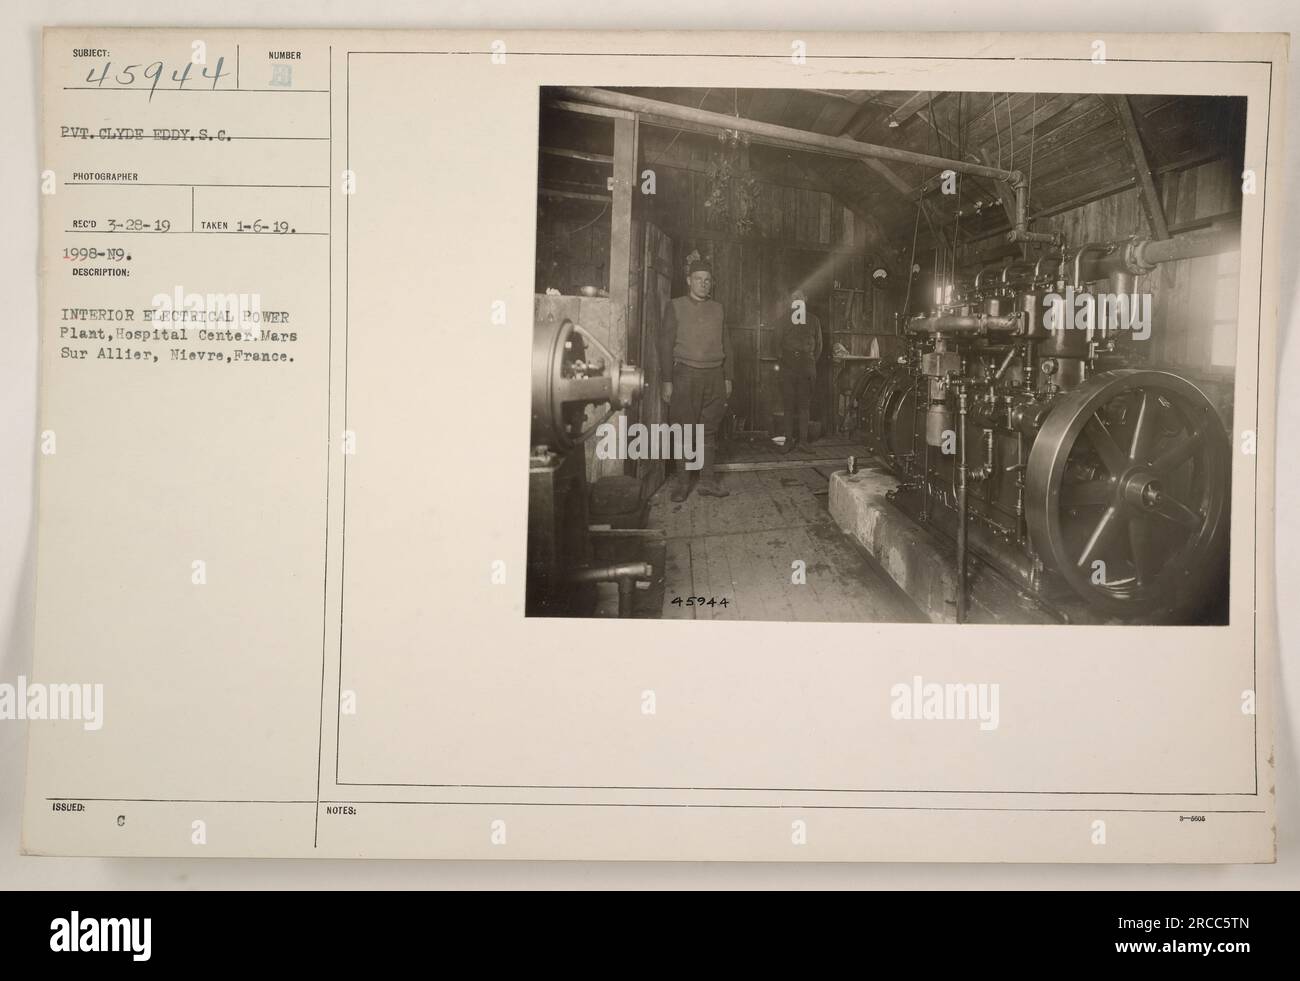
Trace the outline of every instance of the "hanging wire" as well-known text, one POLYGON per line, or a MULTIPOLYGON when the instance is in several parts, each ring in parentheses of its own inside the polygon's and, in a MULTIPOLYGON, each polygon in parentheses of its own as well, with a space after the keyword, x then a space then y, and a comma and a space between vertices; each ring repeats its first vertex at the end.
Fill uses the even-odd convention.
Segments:
MULTIPOLYGON (((949 277, 949 283, 955 286, 956 274, 958 234, 960 223, 962 196, 964 182, 958 174, 957 184, 956 211, 953 232, 953 243, 950 261, 951 271, 949 277)), ((967 135, 965 131, 964 100, 964 93, 959 94, 957 125, 957 155, 958 159, 964 159, 967 135)))
POLYGON ((1013 122, 1010 94, 1006 92, 1006 102, 1008 113, 1008 132, 1010 143, 1010 160, 1009 169, 1015 170, 1014 120, 1013 122))
POLYGON ((916 250, 920 219, 923 209, 923 200, 918 199, 916 218, 914 224, 914 233, 912 242, 911 255, 908 267, 908 282, 902 318, 906 322, 910 309, 910 297, 915 276, 916 256, 916 250))
POLYGON ((960 224, 961 212, 959 207, 954 223, 950 281, 955 287, 956 279, 957 251, 959 242, 958 235, 960 224))
POLYGON ((582 225, 567 231, 560 230, 547 238, 552 239, 559 237, 569 237, 593 225, 602 218, 609 209, 610 205, 607 201, 597 216, 590 221, 582 225))
POLYGON ((939 121, 934 111, 933 93, 927 93, 928 108, 931 134, 931 143, 937 151, 938 155, 943 155, 946 151, 944 143, 952 143, 951 138, 945 135, 939 128, 939 121))
POLYGON ((995 94, 991 94, 991 99, 995 128, 995 132, 997 136, 998 154, 998 167, 1001 169, 1003 165, 1002 154, 1002 145, 996 98, 995 94))
MULTIPOLYGON (((942 228, 936 228, 929 210, 925 206, 925 197, 926 189, 924 183, 917 198, 917 217, 915 222, 911 261, 909 265, 909 277, 907 295, 905 299, 904 312, 905 317, 909 305, 913 274, 912 269, 915 264, 915 252, 920 217, 924 216, 931 239, 938 245, 941 241, 943 233, 942 228)), ((937 155, 942 155, 942 145, 938 142, 937 129, 933 112, 933 93, 926 92, 930 115, 930 124, 927 140, 929 148, 937 155)), ((936 249, 935 273, 941 277, 946 271, 940 267, 936 249)))
POLYGON ((1030 156, 1026 193, 1026 205, 1028 208, 1028 203, 1032 190, 1034 159, 1034 153, 1036 142, 1036 105, 1037 93, 1035 92, 1033 96, 1033 106, 1031 118, 1031 139, 1029 152, 1030 156))

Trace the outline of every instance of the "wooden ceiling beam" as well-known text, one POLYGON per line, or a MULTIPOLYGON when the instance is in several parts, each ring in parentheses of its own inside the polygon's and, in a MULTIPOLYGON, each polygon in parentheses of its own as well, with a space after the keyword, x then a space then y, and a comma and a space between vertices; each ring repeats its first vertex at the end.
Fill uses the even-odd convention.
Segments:
POLYGON ((861 161, 866 168, 881 177, 892 187, 902 195, 910 197, 912 193, 912 186, 883 161, 867 158, 861 161))
POLYGON ((1007 179, 1013 178, 1012 172, 972 162, 955 160, 877 144, 870 144, 794 128, 673 105, 601 88, 559 86, 554 93, 568 106, 589 105, 607 107, 636 114, 644 120, 656 116, 707 126, 715 130, 732 130, 750 134, 751 142, 798 143, 815 153, 881 159, 926 167, 949 168, 963 172, 1007 179))
POLYGON ((1153 236, 1157 239, 1168 239, 1170 235, 1159 192, 1155 185, 1152 169, 1140 136, 1133 109, 1126 95, 1112 96, 1109 101, 1117 116, 1126 142, 1139 189, 1139 198, 1153 236))
POLYGON ((562 148, 542 146, 539 151, 543 154, 581 161, 606 165, 612 165, 613 161, 612 155, 585 152, 562 148))
POLYGON ((891 128, 895 128, 900 125, 926 105, 931 97, 931 93, 927 91, 921 91, 916 93, 889 114, 887 125, 891 128))

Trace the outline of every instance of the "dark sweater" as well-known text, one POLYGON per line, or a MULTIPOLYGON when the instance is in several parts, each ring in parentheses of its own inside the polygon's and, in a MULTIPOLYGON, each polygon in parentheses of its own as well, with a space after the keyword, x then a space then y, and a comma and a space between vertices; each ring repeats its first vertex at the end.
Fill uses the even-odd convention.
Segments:
POLYGON ((659 337, 660 364, 667 370, 675 361, 696 368, 713 368, 721 365, 728 380, 733 378, 734 360, 731 356, 730 337, 724 325, 724 310, 721 304, 711 299, 697 300, 688 295, 672 299, 665 309, 659 337))

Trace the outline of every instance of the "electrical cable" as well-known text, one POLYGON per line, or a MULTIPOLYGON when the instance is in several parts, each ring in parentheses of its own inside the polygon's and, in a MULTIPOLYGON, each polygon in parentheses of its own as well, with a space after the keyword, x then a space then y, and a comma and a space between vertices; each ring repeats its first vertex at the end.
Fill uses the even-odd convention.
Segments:
POLYGON ((910 309, 910 298, 915 273, 916 261, 915 263, 917 239, 919 228, 919 223, 922 211, 922 202, 918 200, 917 213, 914 225, 914 232, 911 253, 908 268, 908 283, 903 310, 903 321, 906 322, 910 309))

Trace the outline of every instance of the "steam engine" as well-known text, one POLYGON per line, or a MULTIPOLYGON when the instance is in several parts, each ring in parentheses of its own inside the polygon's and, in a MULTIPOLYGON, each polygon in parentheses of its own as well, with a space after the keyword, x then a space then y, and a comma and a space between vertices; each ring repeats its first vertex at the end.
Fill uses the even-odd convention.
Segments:
POLYGON ((1223 233, 1202 232, 1163 241, 1137 239, 1054 249, 1035 261, 1012 261, 981 269, 971 282, 950 288, 932 311, 905 322, 906 354, 865 374, 854 388, 859 419, 871 449, 899 478, 894 503, 956 544, 958 570, 958 621, 967 619, 967 566, 972 554, 1018 585, 1024 595, 1064 621, 1222 622, 1225 616, 1231 452, 1226 430, 1213 403, 1197 386, 1177 373, 1146 366, 1131 335, 1136 278, 1161 262, 1223 251, 1223 233))

